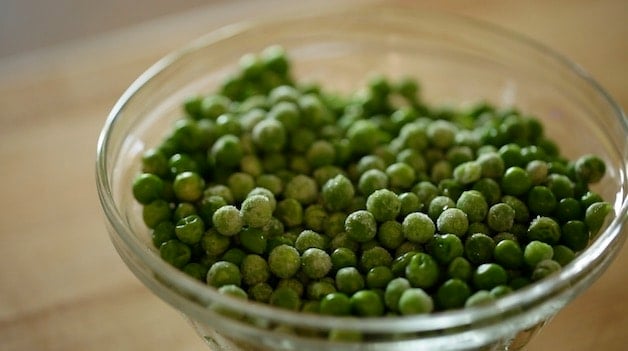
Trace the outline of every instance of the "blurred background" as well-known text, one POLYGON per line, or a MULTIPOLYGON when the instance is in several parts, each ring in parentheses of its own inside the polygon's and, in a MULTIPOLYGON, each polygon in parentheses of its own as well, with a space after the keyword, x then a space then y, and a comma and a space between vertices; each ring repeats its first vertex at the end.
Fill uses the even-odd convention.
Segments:
POLYGON ((192 9, 202 5, 224 2, 226 0, 142 0, 138 1, 118 0, 96 1, 74 0, 1 0, 0 5, 0 59, 6 57, 71 41, 95 35, 173 13, 192 9))

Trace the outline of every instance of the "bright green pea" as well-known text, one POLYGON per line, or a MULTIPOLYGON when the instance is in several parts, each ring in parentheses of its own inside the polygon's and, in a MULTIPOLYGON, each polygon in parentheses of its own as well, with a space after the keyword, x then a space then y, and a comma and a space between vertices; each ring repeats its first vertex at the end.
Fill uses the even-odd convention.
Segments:
POLYGON ((523 169, 519 167, 514 166, 507 169, 501 179, 501 188, 504 194, 509 195, 522 195, 526 193, 531 186, 532 182, 527 172, 523 169))
POLYGON ((205 182, 201 176, 198 173, 186 171, 179 174, 175 177, 173 184, 173 188, 175 195, 178 199, 182 201, 193 202, 199 199, 203 196, 203 191, 205 187, 205 182))
POLYGON ((439 275, 439 270, 437 262, 429 255, 425 253, 419 252, 414 255, 411 259, 405 270, 405 276, 413 287, 424 288, 430 288, 437 282, 439 275))
POLYGON ((335 279, 336 286, 339 291, 347 294, 351 294, 364 288, 365 284, 364 278, 357 268, 353 267, 343 267, 336 272, 335 279))
POLYGON ((394 277, 391 269, 387 266, 377 266, 372 268, 367 272, 366 277, 366 286, 372 289, 376 289, 385 288, 388 284, 394 277))
POLYGON ((489 291, 485 290, 479 290, 474 293, 469 297, 465 303, 464 308, 478 306, 489 304, 495 300, 495 298, 489 291))
POLYGON ((351 309, 354 314, 358 316, 372 317, 375 316, 382 316, 384 313, 384 305, 382 299, 379 294, 372 290, 360 290, 355 293, 350 297, 351 309))
POLYGON ((230 169, 239 165, 244 153, 238 137, 234 135, 229 134, 219 137, 209 151, 209 161, 218 168, 225 168, 230 169))
POLYGON ((154 174, 148 173, 142 173, 135 178, 133 182, 132 189, 133 194, 135 199, 141 204, 146 205, 156 200, 161 199, 164 189, 164 183, 162 179, 158 176, 154 174))
POLYGON ((175 233, 177 237, 181 242, 192 245, 198 243, 203 235, 205 231, 205 225, 202 219, 197 215, 191 215, 186 217, 179 220, 176 224, 175 229, 175 233))
POLYGON ((416 179, 416 174, 413 168, 408 165, 409 164, 397 162, 392 164, 386 168, 385 172, 389 179, 391 187, 401 189, 409 189, 413 186, 416 179))
POLYGON ((539 241, 530 241, 526 246, 524 250, 524 262, 530 267, 534 267, 540 262, 547 259, 551 259, 553 256, 553 248, 549 244, 539 241))
POLYGON ((605 222, 607 217, 611 212, 613 208, 611 204, 607 202, 596 202, 587 207, 585 214, 585 222, 592 236, 596 235, 602 227, 605 222))
POLYGON ((523 251, 517 242, 509 239, 505 239, 498 242, 495 246, 493 253, 496 262, 504 267, 508 269, 515 269, 520 268, 523 262, 523 251))
POLYGON ((437 306, 442 309, 453 309, 463 307, 466 301, 471 294, 471 289, 465 281, 453 278, 446 281, 440 286, 436 293, 436 298, 435 298, 437 306))
POLYGON ((428 252, 433 256, 433 258, 441 264, 449 264, 454 258, 459 257, 463 254, 464 250, 463 244, 461 240, 457 235, 451 234, 436 234, 427 245, 428 252))
POLYGON ((606 166, 604 161, 599 157, 595 155, 585 155, 577 159, 575 163, 575 169, 577 177, 581 179, 587 183, 596 183, 600 181, 603 177, 606 170, 606 166))
POLYGON ((321 314, 341 316, 351 315, 351 301, 349 297, 345 293, 339 292, 333 292, 324 296, 320 303, 320 310, 319 308, 321 314))
POLYGON ((224 261, 218 261, 211 266, 207 274, 206 280, 208 285, 218 288, 227 285, 231 285, 240 286, 241 282, 241 274, 239 268, 234 264, 230 262, 224 261))
POLYGON ((142 217, 144 222, 149 228, 154 229, 159 223, 170 220, 172 213, 169 203, 164 200, 155 200, 146 205, 142 209, 142 217))
POLYGON ((481 290, 489 290, 497 286, 506 284, 508 281, 508 276, 506 271, 503 267, 498 264, 494 263, 484 263, 477 267, 473 275, 473 283, 476 289, 481 290))
POLYGON ((490 262, 492 259, 495 246, 495 241, 489 236, 485 234, 479 233, 475 233, 465 239, 465 255, 470 262, 477 265, 490 262))
POLYGON ((334 271, 336 271, 342 268, 351 266, 356 267, 357 265, 357 257, 354 251, 348 248, 344 247, 339 247, 334 250, 331 255, 332 267, 334 271))

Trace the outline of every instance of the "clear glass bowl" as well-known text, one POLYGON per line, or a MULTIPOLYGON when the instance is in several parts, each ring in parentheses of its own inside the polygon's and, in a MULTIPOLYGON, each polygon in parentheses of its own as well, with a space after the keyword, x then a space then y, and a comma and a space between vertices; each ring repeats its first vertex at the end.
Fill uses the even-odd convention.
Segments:
POLYGON ((579 67, 547 48, 520 36, 474 21, 440 13, 426 12, 403 6, 369 5, 262 23, 246 23, 221 29, 164 58, 149 69, 124 93, 111 112, 98 142, 97 165, 97 185, 112 241, 122 258, 139 279, 158 296, 188 316, 200 334, 214 350, 516 350, 522 348, 536 331, 571 300, 594 282, 611 262, 625 239, 625 226, 628 215, 628 121, 617 103, 579 67), (423 86, 423 97, 431 104, 461 104, 485 100, 500 106, 515 106, 544 120, 548 135, 558 142, 564 155, 574 158, 586 153, 597 153, 607 162, 608 170, 604 180, 593 188, 615 207, 611 218, 590 246, 558 274, 483 307, 409 317, 358 319, 299 314, 221 295, 162 261, 141 218, 141 208, 132 198, 131 183, 138 171, 142 152, 158 143, 174 121, 181 116, 180 104, 188 95, 213 91, 224 76, 235 69, 240 56, 275 44, 283 45, 292 60, 295 76, 301 81, 316 81, 333 90, 346 93, 364 85, 366 77, 374 71, 393 78, 408 74, 418 78, 423 86), (333 329, 360 331, 365 337, 363 342, 343 343, 327 341, 326 334, 333 329), (232 312, 225 314, 207 306, 216 304, 232 312))

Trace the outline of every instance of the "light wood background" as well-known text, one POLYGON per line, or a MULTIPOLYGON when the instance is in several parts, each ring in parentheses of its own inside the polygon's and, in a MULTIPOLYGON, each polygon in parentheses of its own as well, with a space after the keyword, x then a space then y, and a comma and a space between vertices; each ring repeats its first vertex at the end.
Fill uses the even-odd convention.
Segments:
MULTIPOLYGON (((271 0, 217 2, 128 27, 0 60, 0 350, 65 350, 205 350, 204 346, 181 315, 151 294, 126 268, 109 241, 97 197, 94 179, 95 144, 106 115, 123 90, 146 68, 165 53, 214 28, 246 18, 281 14, 293 10, 298 2, 271 0)), ((582 0, 520 1, 487 0, 467 1, 445 0, 422 5, 483 19, 528 35, 580 63, 624 106, 628 106, 626 66, 628 62, 628 2, 621 0, 582 0)), ((624 247, 619 256, 603 277, 555 318, 529 346, 529 350, 607 350, 625 350, 628 344, 628 248, 624 247)), ((334 1, 320 1, 307 6, 323 6, 334 1)))

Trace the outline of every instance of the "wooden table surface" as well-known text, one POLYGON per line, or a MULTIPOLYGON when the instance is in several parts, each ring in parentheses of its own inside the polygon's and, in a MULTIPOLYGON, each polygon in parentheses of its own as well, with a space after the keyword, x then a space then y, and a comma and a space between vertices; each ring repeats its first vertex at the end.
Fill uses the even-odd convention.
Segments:
MULTIPOLYGON (((214 3, 196 11, 179 14, 86 40, 0 61, 0 213, 0 350, 205 350, 204 346, 181 315, 147 290, 126 268, 109 241, 95 188, 94 165, 96 140, 108 112, 120 94, 145 68, 167 52, 210 30, 231 22, 255 16, 265 16, 291 10, 297 2, 273 0, 265 2, 229 1, 214 3)), ((628 62, 628 2, 621 0, 504 1, 500 0, 468 1, 445 0, 426 5, 486 20, 525 34, 554 48, 582 65, 624 106, 628 106, 626 66, 628 62)), ((603 277, 559 314, 529 346, 529 350, 625 350, 628 343, 628 246, 625 247, 603 277)))

